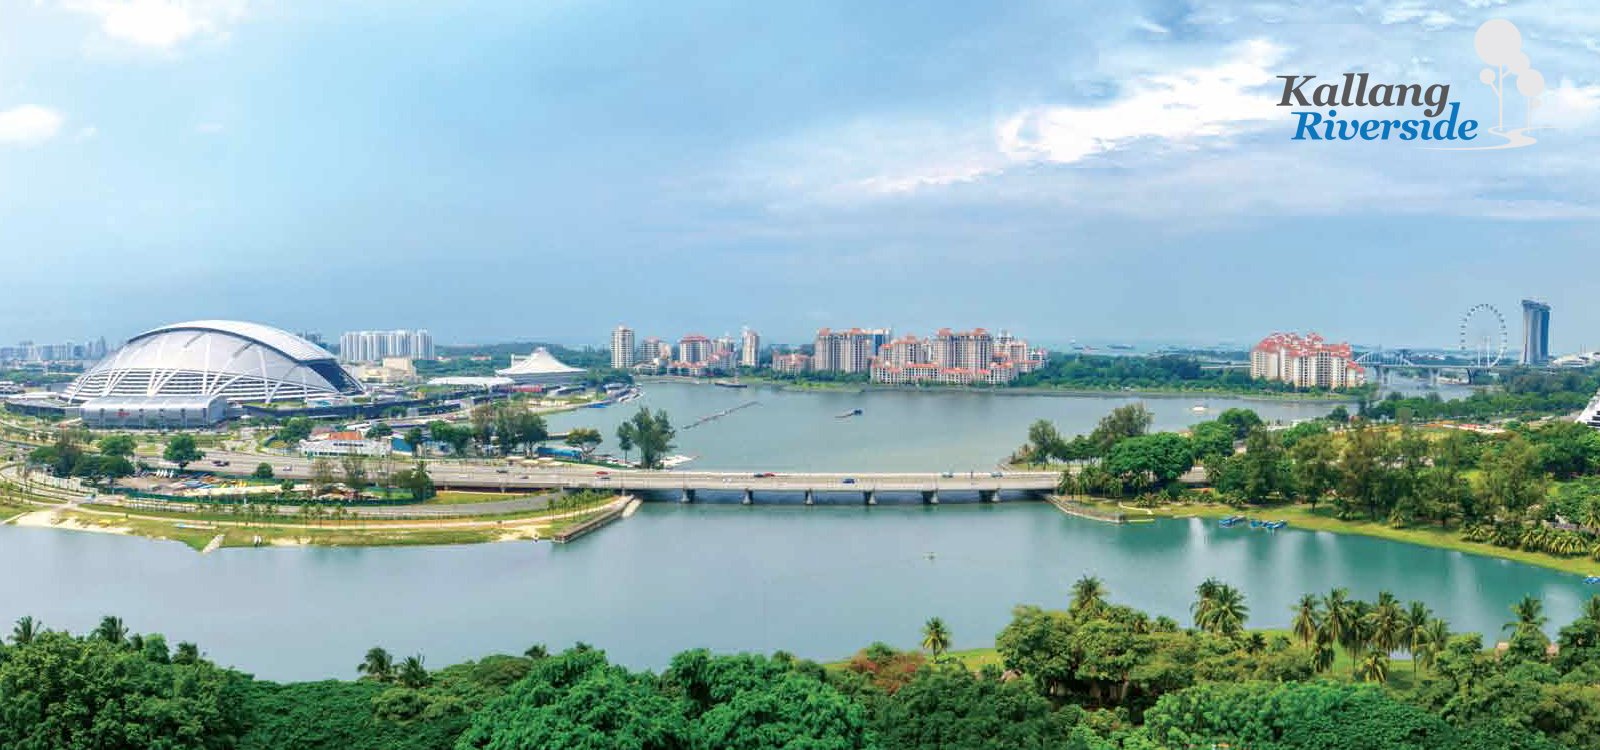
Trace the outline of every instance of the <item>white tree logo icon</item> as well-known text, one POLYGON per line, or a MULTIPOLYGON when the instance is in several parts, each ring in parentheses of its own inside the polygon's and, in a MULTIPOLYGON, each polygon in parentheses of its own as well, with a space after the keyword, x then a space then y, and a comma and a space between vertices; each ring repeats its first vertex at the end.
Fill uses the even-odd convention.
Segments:
POLYGON ((1540 105, 1540 96, 1544 93, 1546 85, 1543 75, 1531 66, 1530 58, 1522 50, 1522 36, 1514 23, 1504 19, 1493 19, 1482 24, 1475 34, 1474 46, 1478 55, 1488 66, 1479 73, 1480 80, 1494 91, 1498 102, 1498 124, 1489 131, 1516 140, 1514 136, 1531 127, 1533 111, 1540 105), (1514 77, 1516 90, 1528 101, 1523 129, 1508 132, 1505 122, 1505 83, 1508 76, 1514 77))

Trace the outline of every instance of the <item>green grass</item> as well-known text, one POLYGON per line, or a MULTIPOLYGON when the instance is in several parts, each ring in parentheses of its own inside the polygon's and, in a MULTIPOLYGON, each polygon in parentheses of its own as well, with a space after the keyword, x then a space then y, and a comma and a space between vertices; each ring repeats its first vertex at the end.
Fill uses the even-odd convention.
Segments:
POLYGON ((450 490, 442 490, 437 492, 434 498, 425 501, 424 505, 464 505, 499 502, 531 497, 536 497, 538 493, 514 493, 485 492, 450 490))

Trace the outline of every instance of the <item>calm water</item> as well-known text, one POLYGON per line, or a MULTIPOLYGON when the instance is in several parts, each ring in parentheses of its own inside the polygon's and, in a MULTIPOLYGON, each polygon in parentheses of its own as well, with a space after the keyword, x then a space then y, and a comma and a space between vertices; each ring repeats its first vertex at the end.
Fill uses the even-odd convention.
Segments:
POLYGON ((50 626, 87 630, 105 613, 119 614, 135 629, 198 642, 212 658, 273 679, 350 678, 365 649, 378 643, 399 654, 423 653, 434 667, 543 642, 557 648, 584 639, 631 666, 659 668, 677 651, 702 645, 721 651, 786 649, 818 660, 842 657, 876 639, 911 648, 926 617, 945 617, 960 648, 990 645, 1017 602, 1064 606, 1072 580, 1087 572, 1106 579, 1114 599, 1186 622, 1194 585, 1215 574, 1246 592, 1254 626, 1286 626, 1297 595, 1343 585, 1365 599, 1387 587, 1403 599, 1422 598, 1457 628, 1498 632, 1511 603, 1527 593, 1543 597, 1554 628, 1574 618, 1581 598, 1600 590, 1572 576, 1451 552, 1326 533, 1223 530, 1197 519, 1118 527, 1068 517, 1043 504, 783 508, 659 503, 573 544, 522 543, 399 549, 229 549, 204 557, 179 544, 103 535, 0 526, 0 618, 34 614, 50 626))
POLYGON ((795 392, 772 387, 725 388, 704 384, 652 382, 643 384, 644 396, 632 403, 553 415, 549 420, 554 431, 596 426, 605 440, 600 450, 615 451, 615 427, 643 406, 667 411, 678 428, 677 452, 698 457, 689 468, 790 471, 941 471, 986 470, 1025 442, 1028 425, 1040 418, 1052 420, 1065 436, 1091 431, 1099 419, 1118 406, 1141 401, 1154 413, 1156 430, 1181 429, 1233 407, 1253 408, 1268 421, 1288 422, 1326 415, 1334 403, 1304 403, 1195 396, 1170 397, 1002 395, 982 392, 826 391, 795 392), (759 404, 686 430, 683 425, 751 400, 759 404), (863 415, 842 420, 836 416, 858 407, 863 415))

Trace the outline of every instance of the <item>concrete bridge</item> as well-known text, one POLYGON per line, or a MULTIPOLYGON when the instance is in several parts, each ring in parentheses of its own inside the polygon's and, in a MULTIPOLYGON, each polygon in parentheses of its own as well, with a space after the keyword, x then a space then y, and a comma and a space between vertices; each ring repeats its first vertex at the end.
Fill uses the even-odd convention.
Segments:
MULTIPOLYGON (((1013 472, 984 471, 930 473, 750 472, 602 469, 590 466, 530 467, 504 462, 435 459, 428 461, 428 471, 439 488, 515 492, 556 489, 561 490, 599 489, 630 492, 654 498, 692 502, 705 496, 722 499, 735 497, 748 504, 767 499, 799 499, 808 504, 842 495, 855 497, 865 504, 876 504, 881 497, 918 498, 929 505, 954 499, 993 502, 1006 498, 1040 495, 1055 491, 1061 478, 1058 472, 1023 471, 1013 472)), ((259 462, 271 464, 276 478, 309 479, 311 459, 301 456, 281 456, 213 451, 193 468, 216 470, 215 461, 228 461, 225 471, 248 474, 259 462)), ((394 468, 405 468, 411 461, 399 456, 393 460, 394 468)), ((368 472, 374 471, 382 459, 368 459, 368 472)))

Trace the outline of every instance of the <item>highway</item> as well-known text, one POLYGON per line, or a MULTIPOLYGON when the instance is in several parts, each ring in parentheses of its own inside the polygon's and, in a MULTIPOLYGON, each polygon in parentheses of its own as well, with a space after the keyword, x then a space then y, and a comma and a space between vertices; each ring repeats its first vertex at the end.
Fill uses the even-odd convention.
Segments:
MULTIPOLYGON (((1056 489, 1061 476, 1055 472, 958 472, 947 476, 941 473, 782 472, 770 477, 755 477, 752 472, 599 469, 587 466, 531 467, 512 461, 461 461, 450 459, 427 460, 428 471, 438 487, 500 490, 569 489, 585 488, 646 491, 819 492, 1041 492, 1056 489)), ((192 467, 247 475, 262 461, 271 464, 278 478, 309 479, 312 459, 306 457, 215 451, 192 467), (228 462, 227 467, 216 467, 218 460, 228 462)), ((395 457, 395 468, 405 468, 410 459, 395 457)), ((369 459, 369 466, 380 459, 369 459)))

